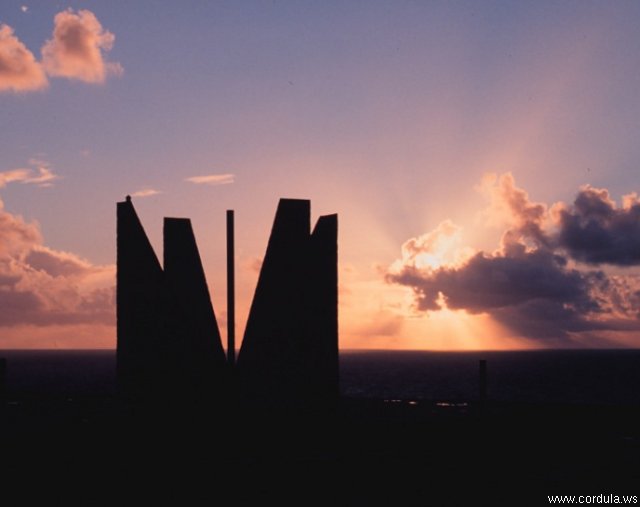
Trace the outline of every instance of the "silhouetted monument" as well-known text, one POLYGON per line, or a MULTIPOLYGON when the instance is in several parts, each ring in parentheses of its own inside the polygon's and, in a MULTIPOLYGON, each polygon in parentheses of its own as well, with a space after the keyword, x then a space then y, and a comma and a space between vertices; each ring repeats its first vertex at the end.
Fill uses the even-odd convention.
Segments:
POLYGON ((163 274, 161 266, 139 220, 129 196, 125 202, 117 203, 117 370, 118 388, 121 393, 133 397, 142 396, 161 389, 159 382, 166 382, 171 373, 168 344, 164 343, 161 318, 165 306, 163 285, 163 274))
POLYGON ((310 395, 322 398, 337 398, 339 394, 338 343, 338 256, 337 243, 338 223, 337 214, 320 217, 310 238, 309 273, 310 308, 310 316, 307 325, 309 351, 307 364, 310 380, 310 395))
MULTIPOLYGON (((227 380, 228 367, 194 235, 189 219, 164 218, 164 270, 160 265, 128 196, 126 201, 117 204, 117 279, 118 383, 121 394, 133 398, 161 399, 166 396, 199 397, 220 394, 229 387, 227 380)), ((338 395, 337 232, 337 215, 322 216, 310 233, 310 200, 281 199, 258 282, 237 364, 242 394, 250 401, 316 405, 335 400, 338 395)), ((229 307, 233 327, 233 214, 228 212, 227 216, 230 283, 228 287, 229 307)), ((234 347, 233 328, 229 336, 229 346, 234 347)), ((233 351, 229 363, 233 366, 233 351)))
POLYGON ((338 394, 337 258, 337 215, 321 217, 313 233, 310 233, 310 200, 281 199, 279 204, 250 312, 238 361, 238 372, 242 380, 245 393, 250 397, 269 402, 315 403, 336 398, 338 394))
POLYGON ((198 391, 204 388, 214 388, 224 374, 226 359, 205 276, 190 220, 182 218, 164 218, 164 263, 165 289, 167 301, 164 332, 169 334, 169 342, 173 351, 174 365, 174 377, 183 384, 180 388, 198 391))
POLYGON ((117 351, 118 385, 120 393, 135 398, 161 398, 167 395, 194 396, 205 395, 220 387, 226 366, 226 361, 209 293, 191 225, 188 219, 166 218, 164 226, 164 271, 160 265, 129 198, 124 202, 118 203, 117 244, 117 351))

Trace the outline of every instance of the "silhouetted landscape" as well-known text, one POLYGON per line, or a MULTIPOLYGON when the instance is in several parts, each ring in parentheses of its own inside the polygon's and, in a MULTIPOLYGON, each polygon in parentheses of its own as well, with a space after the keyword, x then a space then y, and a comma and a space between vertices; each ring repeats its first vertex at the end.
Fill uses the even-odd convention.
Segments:
POLYGON ((383 500, 403 504, 442 505, 510 505, 517 494, 517 505, 545 505, 546 494, 578 494, 584 491, 636 494, 639 467, 638 350, 463 353, 394 352, 342 352, 340 358, 341 395, 339 404, 329 413, 258 412, 229 403, 213 403, 205 410, 172 398, 156 411, 141 413, 117 401, 114 351, 4 351, 8 367, 2 418, 5 456, 12 456, 12 472, 35 473, 60 478, 72 473, 78 482, 56 485, 61 498, 75 498, 79 493, 109 498, 128 484, 139 494, 159 499, 168 493, 184 500, 216 499, 222 483, 234 488, 239 499, 258 501, 267 497, 294 501, 297 493, 313 490, 318 498, 328 501, 341 495, 341 487, 353 501, 383 500), (478 358, 488 358, 488 400, 481 406, 478 400, 478 358), (227 471, 219 477, 212 468, 221 463, 227 471), (112 484, 115 465, 122 483, 112 484), (111 481, 111 489, 104 491, 104 483, 111 481), (99 492, 85 491, 89 484, 99 492))
POLYGON ((238 0, 32 2, 1 0, 0 11, 0 506, 190 505, 465 506, 638 503, 640 496, 640 99, 640 2, 631 0, 445 1, 381 0, 324 2, 238 0))
POLYGON ((159 264, 129 199, 118 205, 118 351, 4 351, 1 420, 5 444, 4 456, 13 473, 45 473, 56 479, 55 498, 117 499, 125 492, 138 502, 170 498, 177 502, 215 501, 228 489, 238 501, 299 501, 301 497, 328 502, 383 503, 433 505, 545 505, 547 494, 581 492, 634 494, 640 477, 640 351, 630 350, 585 350, 502 352, 337 351, 337 217, 320 220, 312 235, 309 229, 309 201, 283 200, 279 205, 237 365, 227 360, 189 220, 165 219, 164 268, 159 264))

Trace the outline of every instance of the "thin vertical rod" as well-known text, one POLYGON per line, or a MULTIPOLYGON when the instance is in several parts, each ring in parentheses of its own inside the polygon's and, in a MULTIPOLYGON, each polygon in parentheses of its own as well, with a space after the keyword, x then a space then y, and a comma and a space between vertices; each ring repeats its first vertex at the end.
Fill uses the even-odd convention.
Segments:
POLYGON ((235 273, 234 250, 234 210, 226 210, 226 217, 227 247, 227 335, 227 355, 228 363, 232 368, 235 364, 235 273))

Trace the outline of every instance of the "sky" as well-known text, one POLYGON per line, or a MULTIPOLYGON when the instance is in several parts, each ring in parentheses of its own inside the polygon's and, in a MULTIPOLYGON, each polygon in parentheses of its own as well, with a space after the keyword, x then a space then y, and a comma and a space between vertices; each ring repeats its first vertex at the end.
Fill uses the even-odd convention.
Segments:
POLYGON ((218 320, 225 331, 225 209, 236 210, 237 334, 241 336, 279 197, 312 199, 312 216, 339 213, 340 347, 448 350, 640 346, 640 214, 638 168, 640 157, 640 4, 636 2, 552 2, 280 1, 178 2, 101 0, 63 2, 2 0, 0 14, 0 348, 111 348, 115 346, 115 203, 130 195, 160 259, 163 216, 190 217, 193 223, 218 320))

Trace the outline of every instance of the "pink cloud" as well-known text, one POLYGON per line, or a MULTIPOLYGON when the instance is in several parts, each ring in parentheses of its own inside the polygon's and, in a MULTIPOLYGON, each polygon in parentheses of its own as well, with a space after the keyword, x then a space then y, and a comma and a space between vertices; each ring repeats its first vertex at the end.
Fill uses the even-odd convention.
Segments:
POLYGON ((186 178, 186 181, 196 184, 219 185, 229 184, 234 183, 234 175, 229 173, 223 174, 214 174, 198 176, 194 176, 186 178))
POLYGON ((33 54, 14 34, 13 30, 10 26, 3 24, 0 27, 0 92, 6 91, 21 92, 32 91, 42 89, 49 83, 41 64, 36 60, 33 54))
POLYGON ((0 199, 0 259, 14 258, 20 256, 32 246, 42 242, 42 238, 37 224, 27 224, 20 216, 14 215, 4 211, 4 205, 0 199))
POLYGON ((0 188, 3 188, 7 186, 7 184, 17 182, 23 182, 29 178, 31 173, 31 169, 22 168, 5 171, 0 173, 0 188))
POLYGON ((34 184, 41 187, 48 187, 53 185, 53 181, 60 177, 53 172, 48 162, 38 159, 30 159, 28 163, 36 168, 34 169, 23 168, 13 169, 8 171, 0 172, 0 188, 4 188, 10 183, 34 184))
POLYGON ((161 191, 154 189, 148 188, 146 189, 139 190, 131 194, 133 198, 134 197, 149 197, 163 193, 161 191))
POLYGON ((92 83, 103 83, 108 75, 119 75, 124 71, 119 63, 105 61, 105 54, 112 49, 115 37, 112 33, 102 27, 95 14, 87 10, 80 10, 76 13, 70 9, 57 13, 54 19, 54 29, 52 39, 48 40, 42 48, 43 65, 49 75, 79 80, 92 83))
MULTIPOLYGON (((115 322, 115 265, 98 266, 71 253, 59 251, 46 247, 37 224, 25 222, 22 218, 5 211, 0 200, 0 328, 9 330, 19 326, 39 327, 60 326, 97 326, 112 328, 115 322)), ((20 346, 15 343, 6 343, 2 340, 0 346, 20 346)), ((3 331, 2 336, 9 336, 3 331)))

